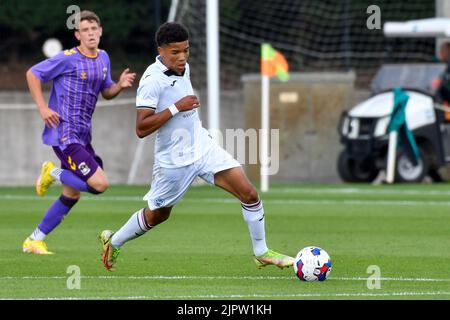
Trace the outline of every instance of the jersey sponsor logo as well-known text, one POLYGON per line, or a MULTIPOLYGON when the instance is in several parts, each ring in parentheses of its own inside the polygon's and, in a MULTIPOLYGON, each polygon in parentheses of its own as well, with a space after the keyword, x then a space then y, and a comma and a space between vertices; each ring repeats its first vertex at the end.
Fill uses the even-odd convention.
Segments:
POLYGON ((64 55, 71 55, 76 53, 78 52, 74 49, 69 49, 71 50, 66 50, 64 51, 64 55))
POLYGON ((192 116, 196 113, 196 110, 191 110, 193 111, 183 112, 183 118, 188 118, 192 116))
POLYGON ((86 176, 91 170, 87 165, 85 162, 83 162, 79 164, 78 168, 83 175, 86 176))
POLYGON ((81 79, 84 80, 86 79, 86 72, 81 72, 81 79))
POLYGON ((69 156, 68 159, 68 163, 70 167, 71 170, 74 171, 76 170, 76 166, 77 167, 75 162, 73 162, 71 156, 69 156))

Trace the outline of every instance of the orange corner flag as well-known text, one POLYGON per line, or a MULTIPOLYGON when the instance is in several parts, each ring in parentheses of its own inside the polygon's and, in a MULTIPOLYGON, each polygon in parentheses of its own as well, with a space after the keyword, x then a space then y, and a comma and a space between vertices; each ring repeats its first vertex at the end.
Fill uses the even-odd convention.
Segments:
POLYGON ((261 46, 261 74, 264 76, 276 76, 282 81, 286 81, 289 79, 288 66, 287 60, 285 58, 280 52, 276 50, 269 44, 263 43, 261 46))

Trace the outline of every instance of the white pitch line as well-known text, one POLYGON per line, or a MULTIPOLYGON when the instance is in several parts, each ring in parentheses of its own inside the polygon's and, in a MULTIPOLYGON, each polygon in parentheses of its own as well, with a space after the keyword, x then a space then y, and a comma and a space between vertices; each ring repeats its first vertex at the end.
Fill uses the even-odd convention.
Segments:
MULTIPOLYGON (((413 200, 409 201, 405 200, 339 200, 331 199, 313 200, 291 199, 265 199, 264 203, 277 204, 310 205, 335 205, 339 204, 344 205, 349 205, 353 206, 356 205, 391 206, 415 206, 419 205, 434 206, 450 206, 450 201, 429 201, 413 200)), ((136 201, 143 202, 142 197, 128 196, 100 196, 96 197, 92 196, 82 196, 83 201, 136 201)), ((180 200, 181 202, 198 203, 238 203, 237 200, 228 198, 188 198, 180 200)), ((0 200, 11 201, 48 201, 53 199, 51 198, 42 198, 34 196, 22 196, 3 194, 5 195, 0 195, 0 200)))
MULTIPOLYGON (((81 276, 82 279, 115 279, 122 280, 120 279, 131 280, 214 280, 212 281, 221 280, 253 280, 257 281, 264 280, 291 280, 296 279, 295 276, 183 276, 172 276, 155 275, 151 276, 81 276)), ((362 277, 330 277, 329 280, 348 281, 365 281, 369 280, 372 281, 377 280, 382 281, 405 282, 450 282, 450 279, 442 278, 413 278, 391 277, 372 278, 362 277)), ((1 276, 0 280, 52 280, 67 279, 67 277, 65 276, 1 276)))
POLYGON ((172 296, 156 295, 124 296, 110 297, 112 296, 103 297, 99 296, 87 297, 44 297, 22 298, 19 299, 15 298, 7 299, 9 298, 1 298, 0 300, 95 300, 117 300, 154 299, 226 299, 249 298, 308 298, 331 297, 339 298, 352 297, 394 297, 417 296, 431 296, 450 295, 450 291, 433 291, 429 292, 394 292, 372 293, 329 293, 323 294, 319 293, 291 294, 293 293, 279 294, 223 294, 215 295, 217 294, 195 295, 176 295, 172 296))
POLYGON ((409 195, 414 196, 418 195, 427 196, 450 196, 450 186, 448 190, 420 190, 410 189, 406 190, 388 189, 369 189, 347 188, 274 188, 270 190, 270 193, 289 193, 312 194, 347 194, 351 195, 355 194, 376 195, 409 195))
POLYGON ((420 195, 437 195, 450 196, 450 190, 416 190, 412 189, 406 190, 382 189, 384 190, 370 189, 346 188, 327 188, 323 189, 307 188, 275 188, 270 190, 270 193, 286 193, 319 194, 325 193, 330 194, 357 194, 380 195, 413 195, 411 196, 420 195))
POLYGON ((344 281, 365 281, 369 280, 372 281, 376 280, 381 281, 390 281, 409 282, 450 282, 450 279, 440 278, 413 278, 391 277, 372 278, 358 277, 331 277, 328 279, 332 279, 344 281))

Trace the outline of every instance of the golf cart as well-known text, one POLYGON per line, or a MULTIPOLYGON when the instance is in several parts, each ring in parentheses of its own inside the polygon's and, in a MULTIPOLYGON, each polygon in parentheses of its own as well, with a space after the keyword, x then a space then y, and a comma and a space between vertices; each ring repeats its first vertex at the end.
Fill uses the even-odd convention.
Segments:
POLYGON ((433 81, 438 78, 445 70, 446 64, 411 64, 383 65, 377 73, 371 84, 372 97, 342 114, 339 126, 340 140, 344 147, 338 158, 338 172, 342 180, 346 182, 371 182, 375 180, 379 172, 386 169, 388 146, 388 128, 394 100, 393 88, 400 87, 409 95, 406 111, 406 122, 414 137, 419 148, 421 157, 415 167, 409 154, 401 146, 397 153, 395 172, 395 181, 404 182, 419 182, 427 175, 437 178, 437 169, 450 161, 450 122, 446 119, 444 110, 435 108, 433 81))
MULTIPOLYGON (((338 156, 337 167, 340 178, 346 182, 372 182, 376 179, 380 172, 386 170, 388 149, 389 133, 388 127, 394 103, 393 88, 402 88, 409 97, 406 107, 406 124, 413 135, 420 154, 420 159, 414 159, 404 146, 400 143, 396 152, 394 172, 396 182, 421 182, 425 176, 429 176, 435 181, 441 181, 438 169, 450 162, 450 109, 442 105, 436 94, 436 81, 442 78, 447 65, 442 63, 427 63, 425 64, 388 64, 381 67, 376 74, 371 84, 372 97, 367 100, 344 112, 341 116, 338 129, 340 136, 340 140, 344 147, 338 156)), ((449 36, 450 26, 450 19, 427 19, 401 23, 386 23, 384 27, 385 36, 410 36, 414 37, 433 36, 449 36)))

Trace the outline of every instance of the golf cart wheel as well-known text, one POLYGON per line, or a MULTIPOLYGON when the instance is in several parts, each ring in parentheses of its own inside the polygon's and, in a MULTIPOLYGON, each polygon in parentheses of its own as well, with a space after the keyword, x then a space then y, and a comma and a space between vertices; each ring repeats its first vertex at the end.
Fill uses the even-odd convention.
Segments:
POLYGON ((428 173, 429 171, 429 160, 428 156, 423 148, 420 148, 420 160, 419 158, 418 163, 415 167, 404 150, 400 150, 397 156, 396 162, 395 177, 395 182, 421 182, 428 173))
POLYGON ((362 183, 373 182, 379 174, 379 170, 375 168, 373 162, 369 160, 361 161, 357 161, 354 159, 350 158, 344 149, 339 155, 338 159, 338 163, 337 167, 340 178, 345 182, 362 183))

